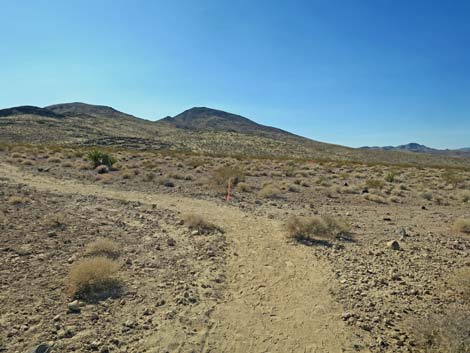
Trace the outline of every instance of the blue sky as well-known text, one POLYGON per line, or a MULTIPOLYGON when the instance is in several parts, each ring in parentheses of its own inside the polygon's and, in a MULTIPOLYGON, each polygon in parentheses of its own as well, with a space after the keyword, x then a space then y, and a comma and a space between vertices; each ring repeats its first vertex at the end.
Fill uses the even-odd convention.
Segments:
POLYGON ((23 105, 45 105, 63 102, 78 101, 108 105, 143 118, 154 119, 176 114, 193 106, 207 106, 232 112, 318 140, 351 146, 374 145, 395 145, 414 141, 438 148, 470 147, 470 1, 396 0, 251 1, 223 0, 197 1, 101 0, 20 0, 14 1, 0 0, 0 107, 23 105))

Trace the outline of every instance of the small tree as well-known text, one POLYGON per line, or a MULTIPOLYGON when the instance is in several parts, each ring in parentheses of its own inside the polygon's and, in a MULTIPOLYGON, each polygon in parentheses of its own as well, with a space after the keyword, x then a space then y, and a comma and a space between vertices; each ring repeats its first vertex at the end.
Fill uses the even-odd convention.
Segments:
POLYGON ((105 165, 109 167, 110 167, 118 161, 115 158, 108 154, 103 152, 96 149, 94 149, 89 153, 87 157, 88 159, 92 164, 94 168, 98 167, 100 165, 105 165))

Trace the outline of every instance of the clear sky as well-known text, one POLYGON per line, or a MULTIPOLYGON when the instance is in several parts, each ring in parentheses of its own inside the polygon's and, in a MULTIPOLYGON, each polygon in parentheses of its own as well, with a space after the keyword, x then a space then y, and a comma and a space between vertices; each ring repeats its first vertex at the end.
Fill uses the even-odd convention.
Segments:
POLYGON ((176 114, 193 106, 206 106, 240 114, 261 123, 279 127, 317 140, 352 146, 373 145, 391 145, 416 142, 439 148, 470 147, 470 1, 435 0, 333 0, 275 1, 176 0, 170 1, 132 0, 0 0, 0 107, 23 105, 44 105, 74 101, 108 105, 143 118, 154 119, 176 114))

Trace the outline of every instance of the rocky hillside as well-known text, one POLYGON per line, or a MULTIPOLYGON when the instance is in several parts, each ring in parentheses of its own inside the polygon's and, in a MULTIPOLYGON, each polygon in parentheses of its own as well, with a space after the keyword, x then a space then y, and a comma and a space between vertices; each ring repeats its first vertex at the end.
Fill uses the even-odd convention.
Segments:
POLYGON ((272 127, 262 125, 239 115, 208 108, 193 108, 173 117, 169 117, 156 121, 145 120, 119 111, 111 107, 81 103, 67 103, 43 107, 24 106, 0 110, 0 143, 54 144, 88 146, 104 146, 150 150, 163 149, 197 154, 265 158, 294 158, 314 160, 334 160, 375 163, 470 167, 470 158, 466 153, 453 157, 428 153, 413 153, 398 151, 388 151, 377 149, 356 149, 315 141, 272 127))

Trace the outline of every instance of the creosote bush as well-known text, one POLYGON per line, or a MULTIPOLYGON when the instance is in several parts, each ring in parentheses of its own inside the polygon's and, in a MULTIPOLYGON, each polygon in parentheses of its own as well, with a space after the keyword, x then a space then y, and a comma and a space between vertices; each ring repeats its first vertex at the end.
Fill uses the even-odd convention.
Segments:
POLYGON ((88 244, 85 249, 85 256, 102 256, 107 257, 112 259, 116 259, 120 256, 121 250, 117 243, 109 239, 103 238, 99 238, 88 244))
POLYGON ((470 234, 470 219, 459 219, 455 221, 454 225, 454 229, 458 232, 464 233, 466 234, 470 234))
POLYGON ((305 241, 311 242, 317 240, 331 240, 342 237, 350 237, 350 228, 348 224, 342 220, 327 216, 320 217, 316 216, 307 218, 293 217, 288 220, 287 225, 287 238, 302 242, 305 241))
POLYGON ((104 299, 110 297, 118 297, 120 290, 120 283, 117 275, 119 268, 119 264, 115 261, 106 257, 100 256, 82 259, 73 265, 67 278, 67 294, 71 297, 92 301, 104 299))
POLYGON ((103 164, 109 168, 113 166, 117 161, 115 158, 108 154, 103 152, 96 149, 95 149, 88 153, 87 158, 92 164, 94 169, 95 168, 103 164))
POLYGON ((225 166, 217 169, 213 172, 211 180, 214 185, 220 189, 226 190, 229 184, 234 188, 239 182, 244 181, 244 171, 240 167, 236 166, 235 167, 229 166, 225 166))

